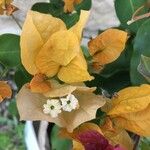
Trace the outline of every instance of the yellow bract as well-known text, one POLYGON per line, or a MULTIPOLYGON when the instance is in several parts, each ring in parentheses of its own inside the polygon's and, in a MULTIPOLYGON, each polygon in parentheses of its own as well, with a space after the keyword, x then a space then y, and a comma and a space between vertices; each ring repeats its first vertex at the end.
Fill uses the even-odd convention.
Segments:
POLYGON ((26 69, 29 73, 34 75, 39 72, 38 71, 37 68, 35 64, 35 60, 36 56, 44 44, 49 38, 52 34, 60 30, 65 30, 66 28, 64 23, 59 19, 55 18, 50 15, 42 14, 37 12, 29 11, 25 22, 23 26, 23 28, 21 36, 21 57, 22 63, 26 69))
POLYGON ((80 14, 80 19, 74 26, 69 29, 71 31, 76 34, 79 40, 80 41, 81 41, 81 37, 82 35, 83 29, 89 17, 89 13, 91 12, 87 11, 84 11, 82 10, 80 14))
POLYGON ((65 24, 59 19, 55 18, 50 15, 42 14, 37 12, 29 11, 25 23, 23 27, 23 31, 21 37, 21 55, 22 63, 26 69, 29 73, 35 75, 36 73, 40 73, 44 74, 49 77, 53 77, 57 74, 59 79, 67 83, 80 82, 94 79, 87 73, 87 65, 84 57, 80 48, 80 43, 81 39, 82 31, 87 19, 89 12, 87 11, 81 11, 81 16, 79 22, 71 28, 72 29, 67 30, 65 24))
POLYGON ((81 0, 64 0, 65 4, 64 9, 65 12, 72 12, 74 10, 74 6, 75 4, 79 4, 79 3, 83 1, 81 0))
POLYGON ((10 4, 13 0, 0 0, 0 6, 5 7, 6 4, 10 4))
POLYGON ((122 31, 117 29, 108 29, 101 34, 97 36, 97 37, 93 39, 88 43, 89 49, 91 56, 93 56, 93 61, 94 63, 98 63, 98 65, 102 65, 101 66, 112 62, 116 60, 120 55, 123 50, 124 50, 127 39, 127 32, 122 31))
POLYGON ((80 143, 74 140, 73 141, 73 150, 85 150, 84 146, 80 143))
POLYGON ((130 87, 122 90, 118 92, 118 94, 117 98, 113 99, 114 100, 108 102, 107 105, 102 109, 107 112, 107 114, 111 116, 113 119, 116 125, 131 131, 143 136, 150 136, 150 128, 149 130, 150 122, 150 85, 145 84, 138 87, 130 87))
POLYGON ((2 99, 9 98, 10 98, 12 94, 12 91, 9 85, 4 81, 0 81, 0 102, 4 100, 2 99))

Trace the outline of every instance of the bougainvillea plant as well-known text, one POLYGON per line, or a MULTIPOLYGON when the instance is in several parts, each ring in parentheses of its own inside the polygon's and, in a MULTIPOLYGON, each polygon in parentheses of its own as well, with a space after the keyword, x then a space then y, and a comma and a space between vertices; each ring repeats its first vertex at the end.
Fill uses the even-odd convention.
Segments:
MULTIPOLYGON (((18 92, 16 96, 17 107, 20 115, 20 120, 43 121, 47 121, 53 123, 59 127, 59 135, 62 139, 71 139, 71 149, 78 150, 134 150, 138 148, 139 139, 143 137, 150 137, 150 43, 150 10, 150 1, 146 0, 115 0, 115 8, 117 16, 120 21, 120 26, 103 31, 95 37, 90 38, 87 45, 82 46, 83 32, 84 28, 89 18, 92 0, 52 0, 48 3, 37 3, 33 5, 32 9, 28 11, 26 18, 22 27, 22 31, 20 36, 11 34, 4 34, 0 36, 0 61, 2 65, 9 69, 13 68, 15 71, 14 79, 18 88, 18 92)), ((5 98, 10 97, 12 93, 5 81, 0 81, 0 101, 5 98)), ((12 15, 15 8, 8 9, 12 1, 0 1, 0 13, 3 14, 5 10, 7 14, 12 15)), ((53 149, 68 150, 63 147, 53 149)))

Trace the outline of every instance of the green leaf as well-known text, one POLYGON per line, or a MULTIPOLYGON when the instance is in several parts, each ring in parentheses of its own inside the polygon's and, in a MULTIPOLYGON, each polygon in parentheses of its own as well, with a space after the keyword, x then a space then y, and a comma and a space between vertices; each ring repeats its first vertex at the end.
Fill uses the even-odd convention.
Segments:
POLYGON ((150 138, 148 137, 142 137, 140 140, 139 147, 138 145, 138 150, 148 150, 150 146, 150 138))
POLYGON ((91 60, 92 58, 92 57, 89 52, 88 48, 84 46, 81 46, 82 51, 86 59, 87 60, 91 60))
POLYGON ((90 10, 90 9, 92 5, 92 0, 83 0, 82 2, 75 6, 75 10, 77 11, 84 10, 90 10))
POLYGON ((139 64, 140 64, 141 55, 143 55, 147 57, 149 57, 150 55, 150 41, 149 43, 150 35, 150 19, 146 21, 139 29, 135 38, 134 43, 134 49, 133 54, 131 60, 130 73, 131 81, 133 85, 138 85, 142 84, 147 83, 147 80, 139 73, 137 69, 139 64))
POLYGON ((14 127, 12 127, 8 125, 4 127, 3 131, 1 131, 0 136, 0 150, 25 150, 25 144, 23 135, 24 131, 24 125, 22 124, 18 124, 18 126, 14 127))
POLYGON ((11 101, 8 107, 8 110, 11 115, 17 117, 18 116, 18 112, 16 104, 16 101, 15 100, 11 100, 11 101))
POLYGON ((16 69, 15 80, 18 87, 21 88, 21 86, 27 82, 31 79, 31 77, 25 70, 21 63, 20 56, 20 37, 18 35, 10 34, 4 34, 0 36, 0 63, 4 66, 9 69, 10 68, 14 68, 16 69))
POLYGON ((59 127, 55 125, 52 130, 51 137, 52 150, 63 150, 61 149, 66 150, 67 150, 71 149, 72 145, 72 144, 71 140, 66 139, 59 137, 58 133, 59 135, 59 130, 60 128, 59 127))
POLYGON ((100 75, 104 77, 108 77, 107 78, 117 73, 117 72, 124 71, 128 71, 130 68, 130 60, 132 55, 133 49, 133 45, 130 40, 127 44, 125 49, 117 60, 111 63, 106 65, 104 69, 103 69, 101 73, 100 71, 100 75))
POLYGON ((96 94, 100 94, 104 92, 106 92, 106 96, 108 91, 108 96, 110 93, 110 96, 116 92, 117 92, 122 89, 131 85, 130 80, 130 78, 129 71, 121 71, 109 77, 102 77, 101 75, 97 74, 94 75, 95 79, 89 82, 86 82, 86 85, 90 87, 97 87, 96 94))
POLYGON ((11 142, 11 140, 8 134, 4 133, 0 133, 0 149, 3 150, 4 150, 5 147, 6 149, 11 142))
POLYGON ((12 67, 17 66, 20 62, 20 54, 19 52, 20 48, 19 43, 20 41, 20 37, 18 35, 10 34, 4 34, 0 36, 0 62, 4 65, 8 67, 12 67))
POLYGON ((140 64, 139 63, 137 70, 138 68, 139 73, 141 73, 148 82, 149 84, 150 82, 150 57, 147 57, 143 55, 141 55, 141 59, 140 64))
POLYGON ((31 80, 32 76, 26 71, 22 65, 19 65, 17 70, 15 74, 15 77, 14 78, 18 88, 19 89, 26 83, 27 83, 31 80))
MULTIPOLYGON (((127 23, 130 19, 131 21, 132 16, 136 10, 140 7, 145 4, 146 0, 115 0, 115 8, 117 16, 121 23, 121 26, 125 29, 127 29, 131 31, 132 32, 137 32, 138 29, 145 20, 145 19, 140 20, 130 25, 127 25, 127 23)), ((137 15, 143 14, 147 12, 149 11, 147 10, 149 9, 145 8, 137 15)))

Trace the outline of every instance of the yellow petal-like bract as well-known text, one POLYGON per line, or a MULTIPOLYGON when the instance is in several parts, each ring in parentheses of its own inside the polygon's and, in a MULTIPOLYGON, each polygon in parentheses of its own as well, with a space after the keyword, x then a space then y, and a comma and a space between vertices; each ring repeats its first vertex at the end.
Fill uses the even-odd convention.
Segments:
POLYGON ((127 39, 127 32, 122 31, 117 29, 108 29, 101 34, 97 36, 97 37, 93 39, 88 43, 89 49, 91 56, 93 56, 93 62, 98 63, 100 65, 104 65, 112 62, 116 60, 120 55, 123 50, 124 50, 127 39))
POLYGON ((71 31, 76 34, 80 42, 81 40, 83 29, 84 28, 89 17, 90 11, 81 11, 80 18, 80 19, 74 26, 69 29, 71 31))
POLYGON ((35 64, 35 60, 36 56, 44 44, 49 38, 54 33, 60 30, 65 30, 66 28, 64 23, 59 19, 55 18, 50 15, 48 15, 36 12, 30 11, 29 11, 25 22, 23 26, 23 30, 21 36, 21 57, 22 63, 27 71, 31 74, 35 74, 38 73, 37 68, 35 64))
POLYGON ((107 104, 103 109, 109 115, 113 118, 116 125, 126 129, 140 135, 145 136, 150 136, 150 128, 149 130, 150 122, 150 85, 146 84, 144 84, 139 87, 132 87, 126 88, 118 92, 118 96, 108 103, 107 104))
POLYGON ((62 67, 59 72, 58 75, 59 79, 66 82, 67 83, 71 83, 72 81, 77 82, 85 81, 87 80, 91 80, 95 78, 91 77, 87 71, 87 65, 84 57, 80 49, 80 53, 71 61, 71 63, 66 66, 62 67))
POLYGON ((80 42, 83 28, 86 22, 89 12, 87 11, 81 11, 81 16, 79 22, 75 25, 69 30, 67 30, 65 24, 59 19, 55 18, 50 15, 42 14, 37 12, 29 11, 24 25, 23 30, 21 37, 21 57, 22 63, 28 72, 33 75, 40 73, 44 74, 48 77, 52 77, 58 74, 58 78, 64 82, 69 83, 81 82, 94 79, 89 74, 87 70, 87 64, 85 59, 80 49, 80 42))

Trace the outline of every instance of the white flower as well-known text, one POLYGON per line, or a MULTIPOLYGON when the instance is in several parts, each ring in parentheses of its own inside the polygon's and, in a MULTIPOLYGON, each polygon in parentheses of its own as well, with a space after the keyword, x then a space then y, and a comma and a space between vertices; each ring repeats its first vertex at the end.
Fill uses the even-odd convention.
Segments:
POLYGON ((62 103, 62 109, 65 111, 71 112, 74 108, 75 110, 79 105, 78 101, 74 95, 70 94, 65 98, 60 98, 60 99, 62 103))
POLYGON ((61 105, 59 100, 57 99, 48 99, 47 102, 47 104, 44 104, 43 107, 44 107, 43 112, 46 114, 50 114, 52 118, 56 118, 57 117, 60 112, 61 114, 61 105))

